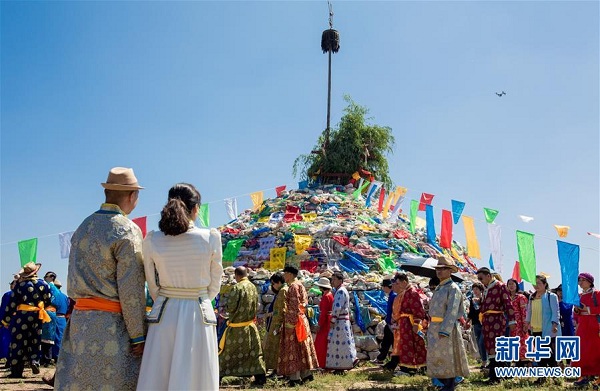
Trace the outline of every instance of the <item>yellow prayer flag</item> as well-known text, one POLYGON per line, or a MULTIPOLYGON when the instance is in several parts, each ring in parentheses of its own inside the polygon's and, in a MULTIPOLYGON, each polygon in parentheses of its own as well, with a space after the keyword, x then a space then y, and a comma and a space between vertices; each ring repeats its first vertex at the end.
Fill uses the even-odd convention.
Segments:
POLYGON ((556 229, 559 236, 560 237, 562 238, 567 237, 568 233, 569 228, 570 230, 570 226, 568 226, 554 225, 555 229, 556 229))
POLYGON ((260 192, 255 192, 250 194, 251 199, 253 204, 253 210, 256 210, 262 205, 263 201, 263 191, 258 191, 260 192))
POLYGON ((298 235, 294 234, 294 239, 296 250, 296 255, 298 255, 302 253, 308 248, 309 248, 312 242, 312 236, 308 235, 298 235))
POLYGON ((317 216, 316 212, 312 211, 313 212, 305 213, 301 214, 303 221, 311 222, 315 220, 317 217, 317 216))
POLYGON ((467 216, 463 215, 462 217, 464 225, 465 232, 467 245, 467 253, 470 257, 474 258, 481 259, 480 250, 475 230, 474 221, 472 217, 467 216))
POLYGON ((398 196, 398 197, 403 196, 407 193, 407 188, 399 186, 397 188, 396 186, 396 191, 395 191, 398 196))
POLYGON ((260 217, 258 220, 259 223, 264 223, 269 221, 270 220, 270 216, 262 216, 264 217, 260 217))
POLYGON ((391 194, 390 194, 387 199, 385 205, 383 209, 383 217, 386 218, 388 217, 390 205, 392 204, 393 198, 395 198, 395 193, 391 194))
POLYGON ((280 270, 284 268, 285 264, 286 257, 287 247, 275 247, 270 249, 270 259, 269 264, 270 270, 280 270))
POLYGON ((355 172, 352 174, 352 178, 355 180, 359 180, 360 179, 360 175, 359 172, 355 172))

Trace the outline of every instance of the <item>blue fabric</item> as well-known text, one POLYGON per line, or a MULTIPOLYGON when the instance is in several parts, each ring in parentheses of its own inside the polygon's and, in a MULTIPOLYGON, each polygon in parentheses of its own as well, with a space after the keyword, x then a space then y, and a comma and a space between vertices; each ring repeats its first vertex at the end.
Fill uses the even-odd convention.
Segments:
MULTIPOLYGON (((559 310, 558 297, 553 293, 547 291, 540 300, 542 300, 542 336, 546 337, 547 336, 553 337, 563 335, 560 327, 559 326, 557 333, 553 335, 552 331, 553 323, 560 325, 560 315, 559 310)), ((530 323, 531 319, 532 304, 530 300, 527 306, 526 321, 530 323)))
POLYGON ((365 273, 369 272, 369 267, 364 263, 361 255, 359 254, 348 251, 344 251, 343 253, 346 258, 340 260, 340 264, 343 262, 346 266, 354 271, 364 271, 365 273))
POLYGON ((368 241, 370 245, 378 249, 382 250, 386 250, 390 249, 390 248, 384 240, 380 239, 375 239, 369 238, 368 241))
POLYGON ((61 292, 53 283, 49 283, 51 293, 52 293, 51 303, 56 309, 56 315, 65 315, 68 310, 68 296, 61 292))
POLYGON ((298 184, 299 190, 306 189, 308 186, 308 182, 309 181, 306 180, 298 182, 298 184))
POLYGON ((491 253, 489 259, 489 264, 490 270, 495 270, 493 261, 493 257, 491 253))
POLYGON ((366 326, 363 320, 362 314, 361 314, 359 302, 357 293, 353 292, 355 316, 355 322, 358 327, 364 332, 366 331, 366 326))
POLYGON ((464 209, 465 205, 465 203, 460 201, 452 200, 451 199, 453 220, 454 224, 457 224, 464 209))
POLYGON ((62 317, 57 317, 56 333, 54 342, 56 342, 52 348, 52 357, 56 360, 59 355, 60 350, 62 345, 62 341, 65 329, 66 329, 67 322, 66 318, 62 317))
MULTIPOLYGON (((10 344, 11 334, 11 329, 0 326, 0 358, 8 358, 10 344)), ((8 306, 10 299, 11 293, 12 291, 8 290, 2 297, 0 308, 0 319, 4 319, 5 315, 5 310, 8 306)))
POLYGON ((573 321, 573 305, 561 301, 559 304, 560 316, 562 336, 574 336, 575 334, 574 326, 573 321))
POLYGON ((367 196, 365 204, 368 207, 372 206, 371 205, 371 199, 373 194, 377 188, 378 186, 377 184, 373 184, 373 185, 370 190, 367 196))
POLYGON ((557 240, 558 254, 561 269, 563 300, 565 303, 572 304, 576 306, 580 305, 578 290, 579 258, 579 246, 577 245, 557 240))
POLYGON ((392 319, 393 303, 397 295, 394 291, 391 291, 388 297, 386 315, 385 321, 386 319, 386 324, 391 325, 392 321, 392 319))
POLYGON ((376 308, 381 315, 386 315, 387 311, 386 312, 387 306, 387 301, 384 292, 380 290, 374 290, 372 291, 365 291, 364 294, 365 298, 369 301, 374 308, 376 308))
POLYGON ((436 242, 436 236, 434 224, 433 207, 432 205, 425 205, 426 209, 426 226, 427 242, 430 244, 435 244, 436 242))

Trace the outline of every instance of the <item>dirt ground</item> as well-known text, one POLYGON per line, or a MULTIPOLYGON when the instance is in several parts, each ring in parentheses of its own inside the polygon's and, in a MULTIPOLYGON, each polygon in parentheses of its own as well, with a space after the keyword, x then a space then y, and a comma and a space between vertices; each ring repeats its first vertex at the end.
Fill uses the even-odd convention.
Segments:
POLYGON ((4 360, 0 360, 0 391, 5 391, 38 390, 52 390, 52 388, 43 383, 42 378, 46 373, 53 373, 55 369, 54 366, 46 368, 41 367, 41 373, 35 376, 28 367, 24 372, 25 379, 19 379, 5 378, 10 372, 10 370, 4 368, 4 360))

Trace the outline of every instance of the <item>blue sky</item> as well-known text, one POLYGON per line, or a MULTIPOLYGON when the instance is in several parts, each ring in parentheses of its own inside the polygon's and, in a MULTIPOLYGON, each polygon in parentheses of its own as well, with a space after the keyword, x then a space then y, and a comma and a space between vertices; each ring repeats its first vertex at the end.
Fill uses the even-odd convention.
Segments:
MULTIPOLYGON (((327 27, 327 2, 1 2, 1 236, 0 281, 8 281, 19 266, 17 241, 39 236, 38 260, 66 281, 67 260, 60 260, 58 233, 72 230, 104 200, 101 186, 111 166, 132 166, 145 189, 131 217, 149 216, 150 229, 155 227, 169 187, 182 180, 196 184, 211 209, 211 226, 227 222, 222 199, 238 195, 240 211, 251 205, 248 193, 298 181, 291 174, 294 157, 311 150, 326 121, 327 56, 320 51, 320 35, 327 27)), ((474 217, 483 257, 479 265, 487 264, 489 242, 482 207, 500 210, 496 222, 503 227, 504 277, 508 276, 517 257, 515 229, 534 233, 538 270, 550 273, 553 287, 560 282, 554 224, 572 226, 567 241, 581 245, 581 268, 600 278, 599 241, 585 232, 599 232, 599 5, 595 2, 334 2, 334 26, 341 34, 341 51, 333 57, 332 125, 338 123, 344 107, 344 93, 369 109, 374 123, 392 127, 397 144, 389 160, 390 173, 396 184, 408 187, 408 200, 424 192, 433 193, 438 234, 441 208, 449 209, 451 198, 466 202, 465 214, 474 217), (520 214, 536 218, 527 225, 518 218, 520 214), (494 93, 503 89, 508 94, 499 99, 494 93)), ((465 244, 462 223, 455 227, 455 239, 465 244)))

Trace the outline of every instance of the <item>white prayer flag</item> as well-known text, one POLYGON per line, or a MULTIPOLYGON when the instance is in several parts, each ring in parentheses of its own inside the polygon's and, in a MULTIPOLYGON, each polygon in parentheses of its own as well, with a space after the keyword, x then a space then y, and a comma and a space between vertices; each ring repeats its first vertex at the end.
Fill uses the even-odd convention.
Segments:
POLYGON ((502 271, 502 260, 503 256, 501 246, 501 227, 498 225, 492 223, 488 225, 488 230, 490 242, 490 248, 492 256, 494 267, 496 272, 501 273, 502 271))
POLYGON ((528 223, 534 220, 534 218, 532 217, 521 215, 519 215, 519 217, 523 222, 528 223))
POLYGON ((61 259, 68 259, 70 254, 71 244, 71 240, 73 233, 74 235, 74 230, 70 232, 60 233, 59 236, 59 240, 61 256, 61 259))
POLYGON ((600 234, 588 232, 586 233, 589 235, 600 239, 600 234))
POLYGON ((235 198, 228 198, 224 200, 227 214, 230 219, 233 220, 237 218, 238 211, 237 210, 237 199, 235 198))

